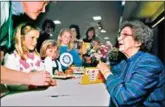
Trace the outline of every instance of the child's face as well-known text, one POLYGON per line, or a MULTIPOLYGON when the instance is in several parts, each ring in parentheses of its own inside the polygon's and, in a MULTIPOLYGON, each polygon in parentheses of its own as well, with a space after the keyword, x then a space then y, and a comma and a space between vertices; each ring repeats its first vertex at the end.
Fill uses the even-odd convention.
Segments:
POLYGON ((71 33, 69 32, 64 32, 61 36, 61 43, 64 45, 68 45, 71 39, 71 33))
POLYGON ((46 56, 48 56, 52 58, 52 60, 56 59, 56 58, 58 55, 58 51, 57 47, 52 47, 54 46, 51 47, 46 49, 46 56))
POLYGON ((25 36, 23 42, 24 47, 29 50, 34 50, 37 44, 37 40, 39 36, 39 31, 35 30, 32 30, 28 32, 25 36))
POLYGON ((95 48, 99 46, 99 43, 98 42, 94 40, 93 43, 93 47, 95 47, 95 48))

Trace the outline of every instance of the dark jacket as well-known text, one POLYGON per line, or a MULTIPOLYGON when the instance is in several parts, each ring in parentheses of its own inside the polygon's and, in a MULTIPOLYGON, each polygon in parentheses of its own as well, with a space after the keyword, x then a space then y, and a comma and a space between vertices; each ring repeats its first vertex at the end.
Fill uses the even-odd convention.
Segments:
POLYGON ((50 35, 49 34, 45 32, 41 32, 37 42, 37 51, 40 52, 41 46, 44 41, 48 39, 50 39, 50 35))

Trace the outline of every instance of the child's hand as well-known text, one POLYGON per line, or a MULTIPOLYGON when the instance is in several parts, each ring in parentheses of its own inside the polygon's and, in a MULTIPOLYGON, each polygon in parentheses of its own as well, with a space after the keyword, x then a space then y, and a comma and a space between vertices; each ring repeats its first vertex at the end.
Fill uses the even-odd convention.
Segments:
POLYGON ((56 75, 62 76, 66 74, 64 72, 56 71, 55 74, 56 75))
POLYGON ((65 71, 65 75, 72 75, 73 74, 73 70, 71 69, 69 69, 65 71))

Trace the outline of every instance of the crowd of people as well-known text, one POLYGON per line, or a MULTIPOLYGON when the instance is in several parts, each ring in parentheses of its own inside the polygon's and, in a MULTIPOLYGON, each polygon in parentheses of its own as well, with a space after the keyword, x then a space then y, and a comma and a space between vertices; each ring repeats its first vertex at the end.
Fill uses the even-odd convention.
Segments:
POLYGON ((0 12, 5 15, 1 15, 1 27, 0 32, 1 40, 1 83, 6 85, 8 89, 13 90, 29 90, 37 88, 37 86, 53 86, 57 85, 55 79, 52 78, 53 75, 64 75, 66 70, 73 65, 77 67, 97 67, 103 75, 106 80, 105 84, 109 93, 111 97, 110 106, 161 106, 165 105, 164 87, 165 83, 165 68, 161 61, 155 56, 147 52, 151 49, 153 40, 153 30, 143 23, 143 22, 136 20, 125 21, 120 27, 120 35, 118 38, 118 42, 119 46, 118 49, 126 58, 123 59, 118 63, 114 65, 109 68, 111 62, 109 62, 108 56, 111 51, 113 47, 111 43, 107 44, 103 44, 97 36, 94 27, 89 27, 86 32, 86 36, 83 40, 80 35, 80 29, 78 25, 73 24, 66 28, 61 29, 57 38, 57 42, 51 38, 51 36, 55 30, 55 25, 52 20, 48 19, 45 20, 42 26, 42 31, 38 28, 34 22, 36 20, 40 13, 45 12, 45 8, 49 1, 37 2, 15 2, 11 1, 7 2, 1 2, 1 9, 3 6, 7 13, 0 12), (26 15, 29 20, 23 22, 14 27, 15 20, 11 17, 22 17, 22 14, 26 15), (14 48, 11 52, 10 48, 14 48))

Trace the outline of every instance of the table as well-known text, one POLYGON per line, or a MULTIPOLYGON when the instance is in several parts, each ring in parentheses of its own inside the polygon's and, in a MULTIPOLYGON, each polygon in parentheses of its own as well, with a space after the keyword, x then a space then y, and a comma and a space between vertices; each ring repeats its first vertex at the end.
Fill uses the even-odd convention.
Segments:
POLYGON ((82 85, 79 84, 80 80, 81 77, 78 77, 77 75, 76 79, 61 80, 57 80, 57 86, 50 87, 44 90, 31 91, 25 92, 21 92, 7 95, 1 98, 1 106, 107 106, 109 105, 110 97, 108 92, 107 92, 105 84, 101 83, 98 84, 82 85))

